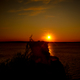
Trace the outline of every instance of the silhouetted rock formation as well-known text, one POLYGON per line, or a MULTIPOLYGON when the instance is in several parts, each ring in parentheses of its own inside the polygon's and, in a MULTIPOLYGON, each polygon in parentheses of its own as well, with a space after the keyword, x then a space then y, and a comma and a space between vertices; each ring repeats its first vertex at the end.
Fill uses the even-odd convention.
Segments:
POLYGON ((51 80, 51 79, 56 80, 66 80, 66 77, 63 65, 61 63, 58 58, 54 56, 50 56, 49 50, 48 47, 48 43, 44 42, 39 42, 41 41, 36 42, 30 41, 32 42, 27 43, 26 47, 26 51, 23 55, 20 53, 18 53, 16 57, 15 57, 11 60, 6 62, 6 64, 4 63, 3 62, 0 66, 0 72, 2 75, 13 76, 15 77, 16 75, 19 79, 21 77, 25 77, 26 79, 30 78, 29 79, 31 78, 36 79, 42 78, 47 79, 47 78, 51 80))

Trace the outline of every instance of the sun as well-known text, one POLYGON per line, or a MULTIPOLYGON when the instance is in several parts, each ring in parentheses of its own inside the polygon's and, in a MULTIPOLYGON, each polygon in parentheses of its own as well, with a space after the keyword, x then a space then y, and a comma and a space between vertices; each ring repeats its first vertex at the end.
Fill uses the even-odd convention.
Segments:
POLYGON ((49 39, 52 37, 50 36, 46 37, 49 39))
POLYGON ((51 35, 47 35, 47 41, 51 41, 51 35))
POLYGON ((43 40, 49 42, 53 42, 53 35, 52 34, 48 34, 46 33, 42 38, 43 40))

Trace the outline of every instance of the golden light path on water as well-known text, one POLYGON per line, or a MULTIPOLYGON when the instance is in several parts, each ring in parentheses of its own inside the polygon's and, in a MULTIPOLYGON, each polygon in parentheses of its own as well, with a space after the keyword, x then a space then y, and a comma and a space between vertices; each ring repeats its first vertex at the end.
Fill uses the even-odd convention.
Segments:
POLYGON ((51 43, 48 43, 48 45, 50 56, 55 56, 54 50, 52 46, 51 47, 51 43))

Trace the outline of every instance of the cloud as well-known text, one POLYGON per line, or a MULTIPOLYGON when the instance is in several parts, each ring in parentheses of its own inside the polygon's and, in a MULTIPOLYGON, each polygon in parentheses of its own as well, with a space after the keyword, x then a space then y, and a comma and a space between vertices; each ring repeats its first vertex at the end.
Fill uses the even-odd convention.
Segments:
POLYGON ((30 12, 26 12, 18 14, 20 15, 26 15, 31 16, 35 16, 41 13, 44 13, 44 11, 34 11, 30 12))
POLYGON ((39 7, 28 7, 30 8, 20 9, 22 10, 18 10, 12 9, 14 10, 10 10, 7 12, 14 12, 27 11, 39 11, 44 10, 49 8, 39 7))
POLYGON ((42 2, 46 4, 50 3, 51 5, 56 4, 67 0, 43 0, 45 1, 41 0, 42 1, 44 1, 42 2))
POLYGON ((41 13, 44 13, 46 11, 33 11, 33 12, 29 14, 29 16, 33 16, 37 15, 41 13))
POLYGON ((33 16, 37 15, 41 13, 44 13, 45 12, 44 8, 27 8, 29 9, 25 9, 23 10, 28 12, 25 12, 18 14, 20 15, 26 15, 33 16))
POLYGON ((41 2, 47 4, 52 0, 27 0, 26 3, 26 4, 36 2, 41 2))
POLYGON ((74 0, 51 0, 52 3, 55 4, 62 2, 70 2, 74 0))
POLYGON ((44 10, 48 8, 40 7, 31 7, 23 10, 26 11, 30 11, 32 12, 28 15, 32 16, 42 13, 44 13, 46 11, 44 10))
POLYGON ((29 15, 29 13, 25 12, 24 13, 20 13, 17 15, 29 15))
MULTIPOLYGON (((69 1, 67 0, 27 0, 26 3, 26 4, 36 2, 41 2, 47 4, 51 2, 55 4, 60 2, 67 1, 69 1)), ((69 0, 70 1, 72 0, 69 0)))
POLYGON ((66 0, 54 0, 55 3, 57 3, 65 1, 66 0))
POLYGON ((41 7, 29 7, 31 8, 24 9, 24 11, 31 10, 35 10, 33 11, 37 10, 40 11, 38 10, 43 10, 47 8, 41 7))
POLYGON ((27 8, 19 10, 10 10, 7 12, 14 13, 19 12, 19 15, 27 15, 32 16, 42 13, 44 13, 47 8, 41 7, 31 7, 27 8))
POLYGON ((34 2, 41 1, 46 4, 47 4, 52 0, 30 0, 32 1, 36 1, 34 2))
MULTIPOLYGON (((16 9, 12 9, 7 12, 15 13, 20 12, 17 14, 22 15, 29 15, 33 16, 38 14, 43 13, 46 11, 48 11, 48 9, 50 9, 54 7, 54 4, 56 4, 60 2, 67 1, 65 0, 16 0, 20 3, 23 3, 21 4, 19 4, 18 8, 16 4, 16 7, 13 7, 16 9), (26 3, 27 2, 28 4, 23 4, 26 3), (29 2, 30 3, 28 3, 28 2, 29 2), (36 4, 36 2, 37 2, 37 3, 36 4), (45 3, 45 4, 44 5, 44 3, 45 3), (49 4, 48 5, 48 3, 49 3, 49 4)), ((46 18, 51 17, 55 17, 53 16, 46 16, 46 18)))

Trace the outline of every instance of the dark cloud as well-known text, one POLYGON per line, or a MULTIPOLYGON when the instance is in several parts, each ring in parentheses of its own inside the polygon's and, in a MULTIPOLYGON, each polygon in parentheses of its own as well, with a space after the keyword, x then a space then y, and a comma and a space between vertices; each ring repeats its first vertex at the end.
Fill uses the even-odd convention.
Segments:
POLYGON ((37 10, 40 11, 38 10, 43 10, 47 8, 41 7, 29 7, 31 8, 24 9, 24 11, 29 10, 35 10, 33 11, 37 10))
MULTIPOLYGON (((57 3, 62 2, 67 0, 28 0, 26 1, 27 5, 29 3, 37 2, 41 2, 45 4, 47 4, 51 2, 53 3, 57 3)), ((70 1, 71 0, 69 0, 69 1, 70 1)))
POLYGON ((25 1, 26 4, 36 2, 41 2, 45 4, 47 4, 52 0, 29 0, 25 1))
POLYGON ((27 15, 32 16, 42 13, 44 13, 47 8, 41 7, 31 7, 27 8, 24 8, 20 10, 10 10, 7 12, 13 13, 20 12, 19 15, 27 15))
MULTIPOLYGON (((66 0, 14 0, 14 2, 16 4, 12 5, 15 7, 13 7, 9 10, 7 11, 12 13, 16 12, 20 12, 17 14, 22 15, 28 15, 32 16, 42 13, 46 12, 47 10, 52 8, 54 5, 55 4, 66 0)), ((46 16, 49 17, 53 17, 51 16, 46 16)), ((11 1, 12 2, 13 2, 13 0, 11 1)), ((10 1, 9 1, 9 2, 10 2, 10 1)))
MULTIPOLYGON (((1 0, 1 3, 0 3, 2 6, 1 7, 1 11, 4 11, 2 12, 6 11, 11 13, 15 13, 20 12, 17 14, 22 15, 29 15, 27 14, 35 15, 46 12, 48 9, 52 9, 55 5, 56 4, 67 1, 74 1, 72 0, 3 0, 5 1, 1 0)), ((48 17, 49 17, 49 16, 48 15, 48 17)))

